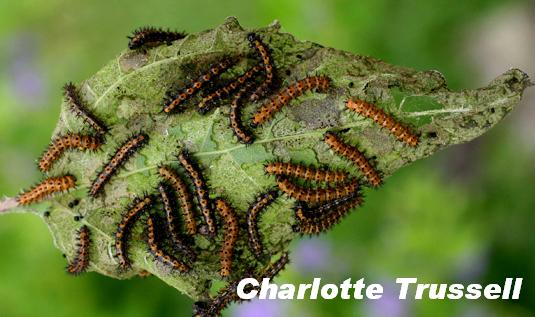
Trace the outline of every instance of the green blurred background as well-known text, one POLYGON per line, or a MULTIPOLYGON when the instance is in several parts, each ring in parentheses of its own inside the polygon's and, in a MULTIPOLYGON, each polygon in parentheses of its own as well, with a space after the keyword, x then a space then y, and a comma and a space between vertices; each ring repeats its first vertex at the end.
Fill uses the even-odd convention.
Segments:
MULTIPOLYGON (((279 19, 284 30, 304 39, 421 70, 436 69, 442 71, 452 89, 473 88, 483 85, 508 68, 518 66, 535 76, 535 4, 531 1, 476 0, 472 1, 387 0, 345 1, 298 0, 224 1, 133 1, 1 0, 0 9, 0 194, 11 196, 40 178, 34 162, 48 142, 58 116, 62 85, 67 81, 79 82, 89 77, 127 46, 126 35, 139 26, 154 25, 196 32, 219 25, 229 15, 237 16, 243 27, 260 27, 279 19)), ((336 284, 349 277, 384 283, 387 294, 379 301, 260 301, 230 308, 227 316, 535 316, 535 240, 534 229, 535 130, 534 89, 525 96, 520 107, 488 134, 468 144, 454 147, 404 169, 389 179, 381 190, 368 193, 366 205, 331 232, 318 238, 304 239, 292 245, 292 265, 278 278, 278 282, 307 283, 315 276, 336 284), (398 301, 394 295, 395 277, 416 277, 425 282, 502 282, 507 277, 524 277, 521 300, 516 301, 398 301)), ((65 261, 54 245, 44 222, 32 215, 15 215, 0 216, 0 316, 190 316, 191 301, 155 278, 119 281, 91 273, 75 279, 64 272, 65 261)))

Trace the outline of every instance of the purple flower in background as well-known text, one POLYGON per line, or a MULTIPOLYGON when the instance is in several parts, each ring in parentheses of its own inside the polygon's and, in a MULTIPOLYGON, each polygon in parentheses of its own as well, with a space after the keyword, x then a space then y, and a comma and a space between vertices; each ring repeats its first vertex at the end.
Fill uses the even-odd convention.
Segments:
POLYGON ((28 34, 14 35, 12 39, 7 41, 7 65, 11 90, 15 97, 19 99, 24 103, 34 105, 39 105, 35 102, 43 99, 44 91, 44 84, 42 76, 36 66, 36 56, 38 56, 39 49, 37 41, 35 37, 28 34))
POLYGON ((332 265, 331 258, 331 248, 327 241, 322 239, 312 238, 311 239, 301 240, 297 246, 295 251, 292 256, 297 270, 301 272, 318 272, 323 271, 332 265))
POLYGON ((363 306, 364 314, 362 315, 369 317, 380 317, 384 316, 395 317, 402 317, 409 316, 409 308, 407 300, 400 300, 397 286, 392 284, 386 283, 378 283, 384 286, 384 291, 383 295, 380 299, 374 300, 366 300, 363 306))
POLYGON ((286 316, 287 316, 286 310, 287 310, 283 304, 282 300, 261 300, 255 299, 251 301, 237 306, 232 315, 235 317, 248 317, 252 316, 259 317, 286 316))

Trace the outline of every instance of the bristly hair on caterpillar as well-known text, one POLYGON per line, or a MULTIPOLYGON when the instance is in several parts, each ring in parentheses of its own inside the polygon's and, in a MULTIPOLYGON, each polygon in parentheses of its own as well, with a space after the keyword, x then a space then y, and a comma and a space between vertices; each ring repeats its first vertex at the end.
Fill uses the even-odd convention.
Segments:
POLYGON ((25 191, 19 195, 16 199, 19 205, 27 205, 39 202, 49 197, 54 194, 68 191, 76 186, 76 178, 71 175, 65 175, 57 177, 52 177, 45 179, 38 184, 33 187, 29 190, 25 191))
POLYGON ((255 48, 258 56, 264 69, 265 77, 263 81, 250 96, 250 101, 256 101, 262 98, 266 94, 270 92, 273 85, 274 84, 275 70, 273 59, 270 53, 270 49, 262 40, 258 34, 254 33, 249 33, 247 37, 251 47, 255 48))
POLYGON ((276 95, 272 97, 256 111, 251 119, 250 126, 254 128, 272 119, 274 115, 280 111, 282 107, 290 103, 294 99, 309 91, 325 92, 329 88, 331 80, 328 76, 311 76, 303 78, 279 91, 276 95))
POLYGON ((259 232, 258 225, 259 217, 262 212, 279 196, 278 191, 274 190, 270 190, 262 194, 257 198, 253 204, 251 204, 247 212, 246 220, 247 224, 247 230, 249 238, 249 246, 252 252, 257 259, 261 259, 263 254, 263 249, 262 238, 259 232))
POLYGON ((399 140, 413 147, 417 146, 419 142, 419 137, 409 129, 397 121, 383 110, 372 104, 359 99, 351 99, 346 102, 347 108, 352 110, 361 115, 371 119, 379 125, 387 130, 399 140))
POLYGON ((87 109, 81 97, 77 88, 73 83, 69 82, 70 83, 65 84, 63 88, 65 97, 69 106, 71 111, 78 117, 82 118, 82 120, 90 126, 91 126, 93 130, 99 134, 103 135, 108 131, 108 127, 98 118, 87 109))
POLYGON ((115 233, 115 246, 116 256, 119 262, 119 266, 121 270, 128 270, 131 266, 128 254, 128 245, 127 245, 130 232, 134 224, 143 212, 150 208, 154 203, 154 196, 148 195, 142 198, 136 198, 130 206, 128 207, 126 212, 117 226, 117 229, 115 233))
POLYGON ((55 138, 50 144, 39 160, 38 165, 40 170, 43 172, 49 171, 52 166, 61 156, 66 150, 93 151, 99 149, 102 143, 102 139, 100 136, 84 135, 67 133, 68 134, 55 138))
POLYGON ((255 79, 255 76, 263 70, 262 66, 258 64, 254 66, 249 69, 244 73, 238 77, 227 84, 220 87, 215 90, 204 96, 202 100, 198 105, 198 110, 200 114, 205 114, 217 105, 217 102, 221 101, 229 97, 241 88, 255 79))
POLYGON ((185 108, 184 103, 200 91, 202 87, 211 83, 219 77, 224 72, 235 64, 235 60, 229 58, 225 58, 213 65, 195 81, 186 88, 178 92, 172 91, 167 92, 164 104, 163 113, 170 114, 177 112, 182 112, 185 108))
POLYGON ((177 259, 173 255, 168 254, 159 246, 157 241, 155 225, 155 221, 153 217, 149 215, 147 218, 147 243, 149 247, 149 251, 156 260, 164 265, 168 266, 175 270, 177 270, 182 273, 188 272, 192 268, 185 263, 177 259))
POLYGON ((221 247, 220 256, 221 265, 220 274, 223 277, 227 277, 231 274, 232 270, 232 266, 234 250, 234 247, 238 237, 239 231, 239 227, 238 220, 235 213, 233 209, 227 201, 221 198, 217 198, 215 202, 216 208, 219 214, 223 219, 225 224, 224 227, 225 236, 224 234, 223 246, 221 247))
POLYGON ((186 171, 191 181, 194 185, 198 202, 205 222, 208 228, 208 234, 210 237, 214 237, 216 233, 216 226, 213 215, 212 203, 209 197, 209 191, 205 181, 204 177, 200 168, 188 151, 183 149, 178 156, 179 162, 186 171))
POLYGON ((119 168, 123 166, 130 157, 146 144, 149 142, 149 136, 141 131, 141 133, 134 135, 127 140, 118 148, 113 156, 109 159, 108 163, 104 166, 95 179, 92 184, 89 191, 89 195, 95 198, 102 192, 104 187, 119 168))
POLYGON ((382 179, 380 175, 365 156, 362 152, 360 152, 357 148, 346 143, 334 132, 326 132, 324 135, 324 141, 334 152, 350 161, 356 165, 372 186, 377 187, 382 184, 382 179))
POLYGON ((152 27, 142 27, 135 30, 132 35, 127 37, 129 40, 128 47, 133 50, 143 47, 151 47, 158 46, 164 44, 171 45, 173 41, 177 40, 182 39, 188 35, 184 32, 179 32, 152 27))
POLYGON ((183 218, 186 234, 193 235, 197 233, 197 225, 196 221, 193 200, 189 188, 187 184, 177 173, 172 167, 168 166, 160 166, 158 170, 160 175, 165 181, 171 185, 177 195, 180 206, 180 210, 183 218))
POLYGON ((90 244, 91 240, 89 228, 84 224, 77 232, 76 238, 77 242, 76 246, 77 246, 76 254, 73 259, 66 268, 67 272, 74 275, 78 275, 86 271, 87 267, 89 266, 90 254, 90 244))

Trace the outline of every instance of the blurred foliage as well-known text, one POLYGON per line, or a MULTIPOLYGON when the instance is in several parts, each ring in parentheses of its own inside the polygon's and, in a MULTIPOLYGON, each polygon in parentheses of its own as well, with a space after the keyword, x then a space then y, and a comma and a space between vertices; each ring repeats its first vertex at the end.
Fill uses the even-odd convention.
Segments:
MULTIPOLYGON (((244 1, 170 1, 136 2, 121 0, 110 1, 22 0, 0 2, 0 144, 0 193, 11 196, 40 178, 33 163, 47 143, 57 120, 61 98, 60 88, 67 80, 78 82, 90 76, 126 46, 126 35, 138 26, 155 25, 195 32, 220 24, 226 16, 235 15, 246 28, 266 25, 277 18, 284 28, 300 38, 418 69, 439 69, 453 88, 472 87, 477 80, 475 73, 462 54, 463 33, 474 23, 503 6, 527 1, 476 0, 472 1, 379 0, 353 1, 286 1, 278 0, 244 1)), ((532 189, 534 173, 533 158, 516 139, 510 136, 513 117, 484 137, 467 145, 453 148, 432 159, 414 164, 392 176, 381 190, 367 192, 367 204, 330 233, 295 245, 296 255, 305 242, 314 246, 325 242, 328 248, 328 264, 312 272, 304 270, 298 260, 277 280, 306 283, 315 275, 331 282, 363 277, 370 282, 392 283, 398 276, 416 277, 429 282, 452 282, 457 281, 500 282, 506 277, 524 277, 523 293, 520 301, 408 301, 377 307, 377 303, 352 301, 305 301, 281 304, 286 314, 297 316, 385 316, 384 307, 397 310, 389 316, 535 316, 535 302, 529 299, 535 296, 535 236, 530 232, 535 222, 531 214, 535 205, 532 189)), ((63 272, 65 261, 54 247, 44 224, 37 217, 14 215, 0 217, 0 248, 4 251, 0 265, 0 316, 182 316, 190 314, 191 302, 166 285, 152 278, 117 281, 93 274, 74 279, 63 272)), ((244 310, 240 306, 233 311, 243 317, 244 310)))

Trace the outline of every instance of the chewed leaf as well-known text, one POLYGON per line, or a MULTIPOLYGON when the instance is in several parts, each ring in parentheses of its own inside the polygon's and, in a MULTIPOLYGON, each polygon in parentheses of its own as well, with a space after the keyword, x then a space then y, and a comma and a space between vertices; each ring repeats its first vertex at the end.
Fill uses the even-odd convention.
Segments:
MULTIPOLYGON (((353 178, 364 178, 359 168, 332 150, 322 139, 326 131, 333 131, 373 160, 384 181, 398 169, 416 160, 424 158, 450 145, 467 142, 481 135, 497 123, 516 106, 529 82, 527 75, 516 69, 507 71, 484 88, 459 92, 450 92, 442 75, 434 70, 421 72, 391 65, 372 58, 356 55, 296 39, 290 34, 280 32, 278 23, 255 31, 271 49, 278 85, 273 93, 308 76, 325 76, 330 78, 329 89, 316 92, 307 92, 287 103, 266 122, 251 130, 255 137, 253 145, 240 144, 229 125, 229 101, 205 114, 197 113, 197 107, 204 89, 216 89, 207 84, 181 104, 185 111, 171 115, 164 113, 165 97, 170 90, 180 91, 194 82, 211 66, 225 58, 232 58, 236 65, 221 75, 220 80, 228 83, 258 62, 246 36, 252 31, 244 30, 233 17, 214 29, 189 35, 170 44, 134 50, 127 49, 89 79, 77 86, 87 108, 110 129, 99 152, 70 152, 61 156, 50 170, 52 175, 69 172, 78 180, 76 189, 24 209, 11 199, 0 202, 0 211, 28 211, 41 215, 53 234, 56 246, 71 259, 77 254, 75 234, 83 224, 91 231, 90 263, 87 270, 122 279, 148 271, 195 300, 208 299, 210 281, 221 280, 219 251, 223 241, 223 220, 215 215, 219 229, 214 239, 201 234, 193 236, 197 257, 188 272, 177 272, 153 258, 147 245, 146 217, 131 228, 128 250, 132 267, 128 270, 119 269, 114 245, 117 226, 135 197, 158 193, 159 176, 158 167, 165 165, 182 172, 177 156, 183 148, 189 151, 203 173, 211 199, 224 198, 234 209, 240 224, 244 223, 247 209, 259 194, 272 190, 278 185, 275 176, 264 173, 264 163, 277 161, 290 162, 347 172, 353 178), (126 139, 142 130, 151 141, 126 159, 96 198, 87 195, 97 174, 126 139), (376 106, 415 133, 419 140, 417 147, 407 145, 369 118, 347 108, 346 102, 352 98, 359 99, 376 106)), ((264 212, 258 223, 264 254, 277 254, 286 250, 291 240, 300 236, 291 229, 296 223, 293 212, 294 199, 282 194, 264 212)), ((248 247, 247 231, 241 228, 235 246, 231 277, 237 278, 252 266, 264 267, 270 259, 258 261, 248 247)), ((71 132, 88 131, 86 123, 73 115, 67 99, 62 104, 59 122, 51 138, 71 132)), ((264 101, 254 103, 246 101, 241 110, 243 123, 248 122, 264 101)), ((162 203, 156 203, 153 209, 163 211, 162 203)), ((197 221, 202 224, 201 212, 197 210, 197 221)))

